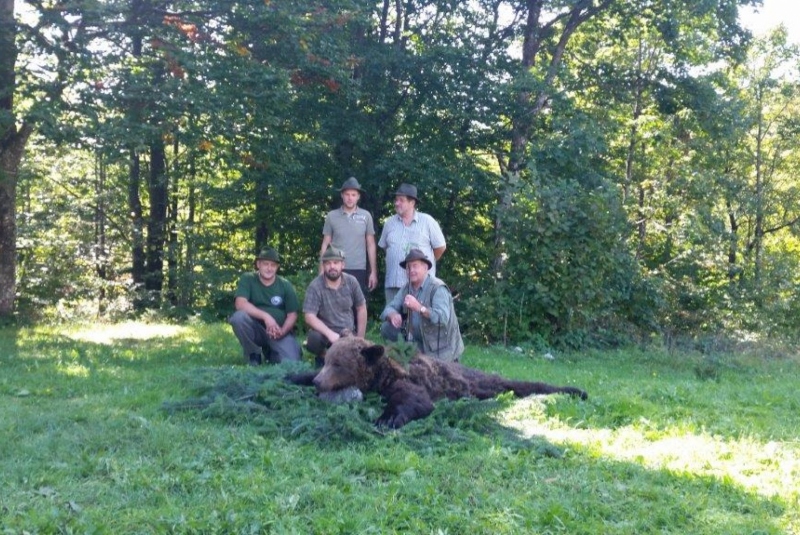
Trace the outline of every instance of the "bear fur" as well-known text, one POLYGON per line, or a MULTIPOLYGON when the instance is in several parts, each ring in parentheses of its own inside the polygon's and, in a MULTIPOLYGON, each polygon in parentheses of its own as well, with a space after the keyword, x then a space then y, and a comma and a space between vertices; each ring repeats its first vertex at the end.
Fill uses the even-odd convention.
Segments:
POLYGON ((585 391, 574 387, 560 387, 538 382, 512 380, 466 367, 456 362, 445 362, 417 353, 406 368, 386 355, 386 348, 358 337, 348 336, 340 339, 327 350, 322 369, 313 372, 291 375, 286 378, 293 383, 316 387, 318 392, 323 395, 355 387, 364 393, 376 392, 386 401, 386 407, 377 421, 378 425, 397 429, 414 420, 426 417, 433 411, 435 401, 446 398, 452 400, 468 397, 484 400, 505 392, 513 392, 518 398, 534 394, 548 394, 565 393, 585 400, 588 396, 585 391))

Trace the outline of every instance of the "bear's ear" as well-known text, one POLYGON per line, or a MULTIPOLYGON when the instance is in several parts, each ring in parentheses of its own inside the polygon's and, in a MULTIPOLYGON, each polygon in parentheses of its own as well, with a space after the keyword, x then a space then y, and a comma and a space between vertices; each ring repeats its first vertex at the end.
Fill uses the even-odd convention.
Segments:
POLYGON ((373 345, 362 349, 361 353, 365 358, 368 364, 372 365, 376 363, 380 358, 384 356, 385 352, 385 347, 381 345, 373 345))

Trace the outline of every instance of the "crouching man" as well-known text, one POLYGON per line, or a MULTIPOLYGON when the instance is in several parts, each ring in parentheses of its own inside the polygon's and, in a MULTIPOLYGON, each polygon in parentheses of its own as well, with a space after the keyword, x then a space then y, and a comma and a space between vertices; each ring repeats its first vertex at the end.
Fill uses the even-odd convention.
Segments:
POLYGON ((359 337, 364 337, 366 332, 367 314, 366 302, 358 280, 353 276, 344 272, 345 260, 343 252, 330 245, 321 256, 322 272, 307 287, 303 308, 305 322, 308 328, 306 347, 315 357, 316 365, 322 366, 327 348, 344 334, 354 334, 359 337))
POLYGON ((419 350, 429 356, 445 361, 458 361, 464 350, 464 346, 454 308, 451 292, 444 282, 428 273, 432 266, 432 262, 420 249, 411 249, 403 261, 399 263, 401 268, 407 271, 408 281, 387 305, 381 315, 382 322, 381 335, 386 341, 396 342, 400 336, 408 341, 413 341, 419 350))
POLYGON ((297 320, 299 308, 299 301, 294 288, 290 282, 277 274, 280 266, 280 256, 274 248, 265 248, 260 251, 255 260, 256 271, 243 274, 238 283, 235 295, 234 307, 236 311, 228 318, 234 333, 242 347, 245 360, 251 365, 260 365, 262 361, 262 351, 265 361, 273 363, 291 361, 299 361, 301 357, 301 347, 292 332, 297 320))

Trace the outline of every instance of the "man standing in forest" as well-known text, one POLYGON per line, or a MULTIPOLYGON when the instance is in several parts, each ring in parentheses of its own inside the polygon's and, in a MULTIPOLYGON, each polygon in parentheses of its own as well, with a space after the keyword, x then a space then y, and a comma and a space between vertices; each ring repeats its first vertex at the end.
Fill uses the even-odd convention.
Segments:
POLYGON ((264 248, 258 254, 255 263, 256 271, 242 275, 237 286, 234 305, 236 310, 228 320, 243 349, 244 358, 252 365, 260 365, 262 361, 262 348, 267 362, 300 361, 301 349, 298 342, 292 333, 298 316, 299 301, 294 288, 290 282, 277 274, 280 263, 280 256, 274 248, 264 248))
POLYGON ((356 278, 344 272, 345 256, 341 250, 330 246, 321 257, 323 274, 315 278, 307 288, 303 308, 305 322, 308 328, 306 347, 315 356, 316 364, 321 366, 324 361, 324 356, 329 346, 344 334, 350 333, 363 338, 366 334, 367 312, 366 301, 356 278))
POLYGON ((418 198, 417 189, 414 185, 402 183, 395 194, 394 207, 397 213, 389 217, 384 224, 378 245, 386 251, 385 295, 387 304, 391 302, 395 295, 408 281, 405 269, 400 269, 400 264, 411 249, 419 249, 431 263, 430 274, 436 276, 436 261, 440 259, 446 248, 445 238, 437 221, 430 215, 417 211, 418 198))
MULTIPOLYGON (((346 259, 346 268, 344 272, 353 276, 357 279, 364 295, 375 288, 378 283, 375 234, 373 219, 369 211, 362 209, 358 205, 362 191, 359 183, 355 177, 350 177, 343 184, 339 191, 342 199, 341 207, 328 213, 325 218, 323 229, 323 239, 319 255, 324 255, 330 245, 342 251, 346 259)), ((320 265, 320 274, 323 274, 323 269, 320 265)))

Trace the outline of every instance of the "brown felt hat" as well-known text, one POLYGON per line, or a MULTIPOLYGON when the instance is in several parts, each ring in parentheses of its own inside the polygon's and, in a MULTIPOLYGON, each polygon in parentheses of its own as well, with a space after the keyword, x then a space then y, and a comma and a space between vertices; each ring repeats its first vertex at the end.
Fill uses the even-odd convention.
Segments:
POLYGON ((406 269, 407 263, 414 261, 422 261, 427 264, 429 269, 433 268, 432 267, 432 263, 427 257, 421 250, 415 248, 410 250, 404 260, 399 263, 401 268, 406 269))
POLYGON ((395 192, 395 196, 404 196, 412 198, 416 201, 419 202, 417 195, 417 190, 416 186, 407 183, 403 183, 397 188, 399 189, 395 192))

